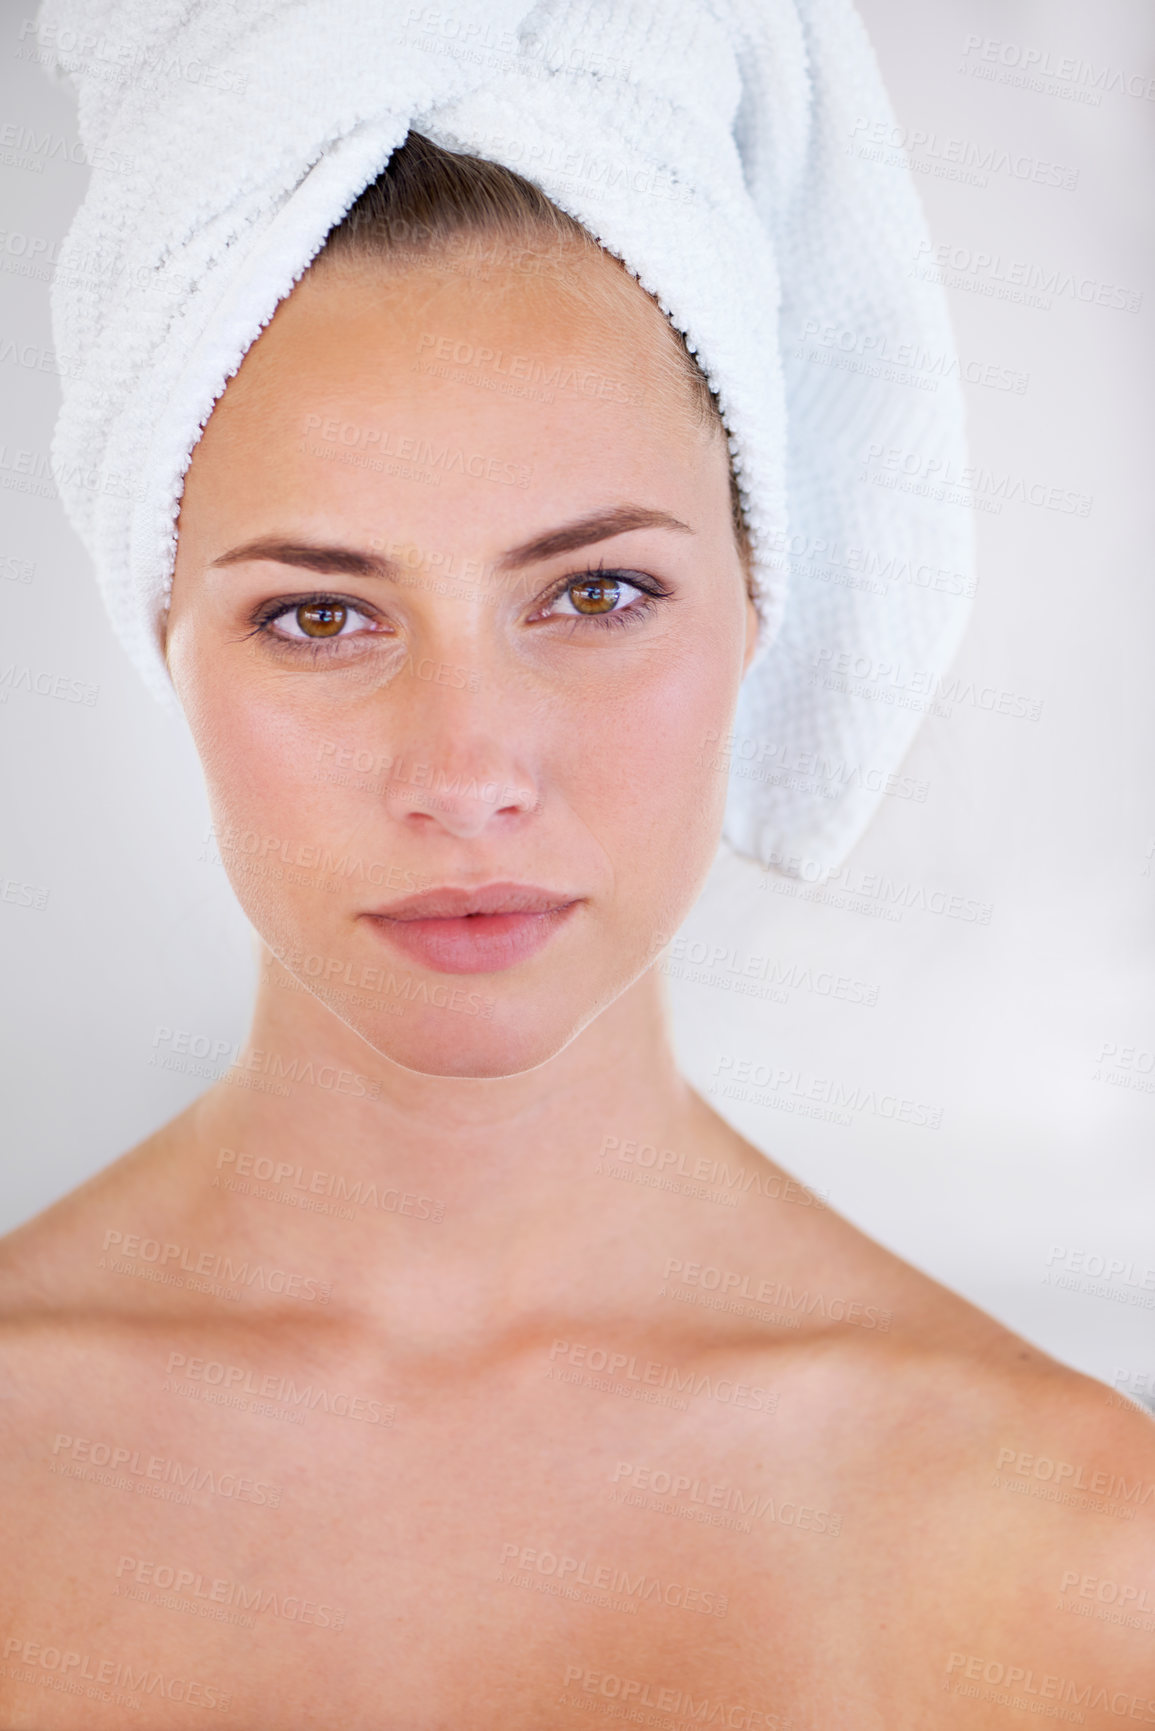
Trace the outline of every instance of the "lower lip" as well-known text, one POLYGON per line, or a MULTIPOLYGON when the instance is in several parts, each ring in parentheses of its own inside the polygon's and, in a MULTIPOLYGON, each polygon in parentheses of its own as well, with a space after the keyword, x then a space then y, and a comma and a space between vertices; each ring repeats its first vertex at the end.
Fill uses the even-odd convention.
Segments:
POLYGON ((579 904, 575 902, 543 913, 504 913, 453 918, 395 919, 380 915, 368 916, 370 922, 393 944, 413 960, 432 971, 461 975, 504 971, 532 957, 540 951, 579 904))

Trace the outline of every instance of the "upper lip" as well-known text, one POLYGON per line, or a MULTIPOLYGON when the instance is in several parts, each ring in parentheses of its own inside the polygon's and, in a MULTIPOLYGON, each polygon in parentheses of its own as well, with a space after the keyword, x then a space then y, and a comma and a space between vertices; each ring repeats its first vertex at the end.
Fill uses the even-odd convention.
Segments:
POLYGON ((474 889, 447 886, 431 889, 370 911, 371 917, 407 921, 411 920, 460 918, 472 915, 516 914, 539 914, 555 911, 579 899, 563 892, 551 891, 537 886, 508 883, 496 883, 474 889))

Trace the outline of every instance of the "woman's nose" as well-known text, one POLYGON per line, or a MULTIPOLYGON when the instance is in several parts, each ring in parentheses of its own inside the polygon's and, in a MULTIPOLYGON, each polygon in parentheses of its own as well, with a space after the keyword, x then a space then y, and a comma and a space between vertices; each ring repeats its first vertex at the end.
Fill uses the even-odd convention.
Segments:
POLYGON ((438 827, 456 838, 473 839, 495 824, 505 827, 539 808, 542 799, 538 775, 531 773, 524 745, 528 736, 510 693, 498 692, 494 675, 466 682, 462 688, 441 684, 418 668, 398 733, 390 739, 393 767, 383 791, 392 816, 424 830, 438 827))

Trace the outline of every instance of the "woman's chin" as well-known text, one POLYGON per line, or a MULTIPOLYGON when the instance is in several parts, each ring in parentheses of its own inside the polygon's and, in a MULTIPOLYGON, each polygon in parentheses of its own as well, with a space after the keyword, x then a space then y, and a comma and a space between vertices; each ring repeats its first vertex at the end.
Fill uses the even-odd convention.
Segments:
POLYGON ((540 1007, 526 1002, 488 1007, 489 1013, 407 1006, 402 1016, 362 1019, 344 1018, 385 1059, 417 1074, 461 1079, 498 1079, 530 1071, 549 1061, 567 1046, 588 1019, 575 1019, 571 1005, 554 1019, 540 1013, 540 1007))

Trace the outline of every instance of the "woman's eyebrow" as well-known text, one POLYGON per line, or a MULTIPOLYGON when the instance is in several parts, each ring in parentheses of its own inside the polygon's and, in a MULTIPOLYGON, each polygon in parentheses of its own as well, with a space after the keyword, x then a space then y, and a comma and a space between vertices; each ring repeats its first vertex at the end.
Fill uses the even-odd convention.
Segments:
POLYGON ((665 511, 629 505, 624 505, 589 515, 536 537, 502 556, 496 563, 496 569, 510 571, 634 530, 649 528, 662 528, 685 533, 694 533, 690 527, 665 511))
MULTIPOLYGON (((690 527, 665 511, 626 505, 591 514, 533 538, 499 557, 494 568, 500 571, 515 571, 533 563, 638 529, 659 528, 685 533, 694 533, 690 527)), ((378 554, 352 548, 264 536, 230 550, 209 563, 215 568, 244 562, 269 561, 330 574, 395 579, 400 572, 400 565, 378 554)))
POLYGON ((268 561, 307 569, 322 573, 389 578, 395 577, 400 569, 395 563, 377 554, 339 546, 318 544, 274 537, 263 537, 234 548, 211 561, 210 568, 249 562, 268 561))

